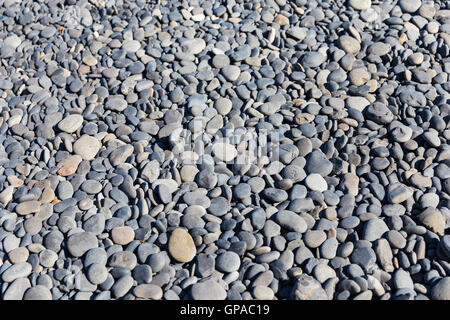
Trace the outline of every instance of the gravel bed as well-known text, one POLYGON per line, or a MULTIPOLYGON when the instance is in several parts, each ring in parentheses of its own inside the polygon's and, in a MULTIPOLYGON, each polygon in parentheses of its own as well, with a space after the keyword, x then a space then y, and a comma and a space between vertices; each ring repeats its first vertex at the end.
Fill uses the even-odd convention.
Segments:
POLYGON ((112 299, 217 300, 450 300, 450 2, 445 0, 160 0, 156 1, 104 0, 0 0, 0 296, 2 300, 108 300, 112 299))

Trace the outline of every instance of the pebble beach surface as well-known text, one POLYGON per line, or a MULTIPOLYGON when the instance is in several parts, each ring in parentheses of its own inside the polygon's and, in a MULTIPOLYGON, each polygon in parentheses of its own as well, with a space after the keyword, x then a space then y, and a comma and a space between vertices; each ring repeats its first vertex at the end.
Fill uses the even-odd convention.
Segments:
POLYGON ((7 300, 109 300, 114 299, 195 300, 450 300, 450 1, 441 0, 211 0, 161 0, 157 1, 69 0, 39 1, 0 0, 0 299, 7 300))

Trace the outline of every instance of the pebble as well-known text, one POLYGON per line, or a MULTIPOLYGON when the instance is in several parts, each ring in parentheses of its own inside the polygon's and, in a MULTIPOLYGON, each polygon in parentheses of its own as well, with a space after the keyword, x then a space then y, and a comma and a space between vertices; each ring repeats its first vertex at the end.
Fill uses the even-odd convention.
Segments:
POLYGON ((37 285, 27 289, 27 290, 24 295, 23 300, 52 300, 52 295, 49 289, 46 287, 42 285, 37 285))
POLYGON ((169 244, 168 249, 172 257, 179 262, 189 262, 195 257, 196 253, 196 247, 192 238, 190 234, 185 230, 180 228, 176 228, 172 233, 169 240, 169 244))
POLYGON ((413 0, 383 1, 360 0, 336 1, 234 1, 226 5, 217 1, 192 1, 179 7, 176 1, 125 2, 85 1, 74 7, 76 1, 70 0, 56 10, 53 2, 5 1, 0 58, 4 66, 0 78, 0 267, 3 299, 106 300, 178 300, 201 299, 258 300, 320 299, 327 300, 410 300, 447 299, 450 250, 448 230, 450 182, 448 137, 449 65, 448 6, 446 1, 413 0))
POLYGON ((98 248, 98 241, 96 237, 92 233, 88 232, 80 232, 75 234, 74 234, 68 238, 67 243, 67 248, 70 254, 75 257, 81 257, 84 253, 93 248, 98 248))
POLYGON ((235 147, 236 146, 230 145, 232 144, 217 142, 219 143, 215 143, 212 147, 212 150, 215 156, 220 161, 228 162, 234 159, 237 155, 237 151, 235 147))
POLYGON ((437 281, 433 286, 431 290, 431 295, 433 300, 450 300, 450 277, 445 277, 437 281))
POLYGON ((327 294, 318 281, 312 277, 305 274, 298 277, 295 282, 291 295, 294 300, 328 300, 327 294))
POLYGON ((141 284, 135 287, 133 292, 136 297, 145 299, 160 300, 163 296, 163 290, 159 287, 153 284, 141 284))
POLYGON ((39 212, 40 208, 40 202, 33 200, 29 200, 31 201, 26 201, 21 203, 16 206, 16 212, 20 215, 28 215, 30 214, 39 212))
POLYGON ((311 173, 306 177, 305 182, 306 185, 310 190, 322 192, 326 190, 327 190, 328 186, 327 183, 321 175, 317 173, 311 173))
POLYGON ((422 5, 422 1, 420 0, 400 0, 399 3, 400 6, 403 12, 412 13, 416 12, 420 7, 422 5))
POLYGON ((350 2, 349 2, 352 7, 353 8, 357 10, 366 10, 370 8, 371 6, 371 0, 350 0, 350 2))
POLYGON ((191 296, 193 300, 225 300, 227 295, 225 290, 220 284, 213 280, 207 280, 205 281, 199 282, 192 285, 190 292, 191 296))
POLYGON ((95 138, 88 135, 83 135, 74 143, 73 148, 74 152, 80 156, 83 160, 93 160, 99 151, 101 147, 101 143, 95 138))
POLYGON ((238 270, 241 262, 239 256, 234 252, 228 251, 217 256, 215 264, 218 270, 224 272, 229 273, 238 270))
POLYGON ((70 133, 72 133, 78 130, 81 126, 83 122, 83 116, 76 114, 72 114, 65 117, 58 123, 58 129, 65 132, 70 133))
POLYGON ((111 237, 114 242, 115 243, 121 245, 126 245, 133 241, 135 234, 134 230, 130 227, 128 226, 124 226, 122 227, 116 227, 111 230, 111 237))

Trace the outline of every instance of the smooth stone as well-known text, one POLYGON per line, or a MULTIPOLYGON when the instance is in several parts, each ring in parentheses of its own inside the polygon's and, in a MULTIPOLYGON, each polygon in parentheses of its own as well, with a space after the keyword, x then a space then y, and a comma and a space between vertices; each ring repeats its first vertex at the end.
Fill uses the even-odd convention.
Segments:
POLYGON ((362 239, 369 241, 374 241, 381 238, 382 237, 384 233, 389 231, 389 229, 386 224, 382 219, 378 218, 372 218, 366 222, 364 226, 362 239))
POLYGON ((359 42, 354 38, 347 35, 344 35, 339 38, 339 44, 342 49, 346 52, 351 54, 355 54, 359 52, 361 50, 361 46, 359 42))
POLYGON ((73 148, 74 152, 79 155, 80 155, 83 160, 94 160, 101 147, 101 144, 98 139, 88 135, 83 135, 74 143, 73 148))
POLYGON ((434 284, 431 290, 431 296, 433 300, 450 300, 450 276, 449 278, 448 276, 441 279, 434 284))
POLYGON ((121 245, 126 245, 130 243, 130 242, 134 240, 135 234, 134 230, 130 227, 128 226, 124 226, 122 227, 116 227, 111 230, 111 238, 114 242, 115 243, 121 245))
POLYGON ((8 286, 2 297, 3 300, 22 300, 25 293, 27 289, 31 287, 30 281, 26 278, 19 278, 15 280, 8 286))
POLYGON ((110 161, 113 166, 117 166, 125 162, 128 157, 132 154, 134 150, 133 146, 129 145, 124 145, 115 149, 109 156, 110 161))
POLYGON ((62 119, 58 124, 58 128, 62 131, 69 133, 72 133, 78 130, 81 126, 83 122, 83 116, 76 114, 72 114, 62 119))
POLYGON ((121 112, 125 110, 127 108, 128 104, 126 100, 120 95, 116 95, 114 96, 109 96, 106 101, 105 106, 106 109, 112 110, 117 112, 121 112))
POLYGON ((12 282, 17 279, 21 278, 25 278, 31 273, 32 269, 32 267, 30 263, 26 262, 21 262, 11 266, 3 272, 2 276, 2 280, 5 282, 12 282))
POLYGON ((172 233, 169 240, 168 246, 169 252, 173 258, 179 262, 183 262, 183 263, 191 261, 195 257, 196 253, 196 247, 192 238, 190 234, 185 230, 181 228, 176 228, 172 233))
POLYGON ((217 256, 216 261, 216 267, 219 271, 229 273, 238 270, 240 266, 241 262, 239 256, 235 252, 229 251, 228 251, 217 256))
POLYGON ((212 149, 213 152, 215 156, 216 157, 221 161, 228 162, 232 160, 237 157, 237 152, 236 147, 232 145, 227 143, 218 142, 213 144, 212 149))
POLYGON ((422 5, 422 1, 420 0, 400 0, 399 3, 398 3, 403 12, 412 13, 416 12, 420 7, 422 5))
POLYGON ((407 200, 412 197, 413 194, 411 190, 406 186, 400 183, 393 183, 388 186, 387 195, 388 201, 393 204, 398 204, 403 202, 407 200))
POLYGON ((350 0, 349 2, 352 7, 353 8, 357 10, 366 10, 370 8, 371 6, 371 0, 350 0))
POLYGON ((140 284, 134 288, 133 292, 136 297, 145 299, 160 300, 163 296, 163 291, 159 286, 152 284, 140 284))
POLYGON ((52 295, 50 291, 46 286, 42 285, 37 285, 35 286, 30 288, 26 291, 24 295, 23 300, 52 300, 52 295))
POLYGON ((225 290, 220 284, 213 280, 207 280, 201 282, 195 283, 191 288, 190 293, 193 300, 226 300, 227 294, 225 290))
POLYGON ((324 178, 319 174, 317 173, 313 173, 311 174, 310 174, 306 177, 305 182, 306 185, 310 190, 322 192, 327 190, 328 189, 328 185, 324 178))
POLYGON ((91 249, 98 247, 98 242, 97 237, 93 234, 89 232, 80 232, 70 236, 67 241, 67 248, 70 254, 75 257, 80 257, 86 252, 91 249))
POLYGON ((255 299, 260 300, 273 300, 274 296, 274 294, 273 290, 268 287, 262 286, 255 286, 252 292, 255 299))
POLYGON ((40 202, 38 201, 33 200, 29 201, 26 201, 21 203, 16 206, 16 212, 20 215, 28 215, 30 214, 39 212, 40 208, 40 202))
POLYGON ((86 277, 92 283, 96 285, 98 285, 106 281, 108 275, 108 271, 104 264, 96 263, 94 263, 88 266, 86 277))

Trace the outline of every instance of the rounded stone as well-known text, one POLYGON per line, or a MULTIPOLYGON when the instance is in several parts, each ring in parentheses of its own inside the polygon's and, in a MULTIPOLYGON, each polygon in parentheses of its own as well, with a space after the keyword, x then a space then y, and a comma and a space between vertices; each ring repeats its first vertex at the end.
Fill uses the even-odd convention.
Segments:
POLYGON ((72 114, 62 119, 58 124, 58 128, 62 131, 69 133, 72 133, 78 130, 81 126, 83 122, 83 116, 76 114, 72 114))
POLYGON ((108 271, 104 264, 96 263, 92 263, 87 269, 87 273, 86 275, 88 280, 92 283, 96 285, 100 284, 106 281, 108 275, 108 271))
POLYGON ((26 300, 52 300, 52 295, 50 291, 46 286, 42 285, 36 285, 36 286, 29 288, 25 293, 23 299, 26 300))
POLYGON ((326 191, 328 189, 328 185, 324 178, 319 174, 315 173, 311 173, 313 174, 310 174, 306 177, 305 182, 306 185, 310 190, 322 192, 326 191))
POLYGON ((216 142, 218 143, 213 144, 212 149, 213 152, 215 157, 217 157, 219 161, 221 161, 228 162, 232 160, 237 156, 237 152, 236 147, 228 143, 216 142))
POLYGON ((433 286, 431 290, 431 296, 433 300, 450 300, 450 277, 445 277, 437 281, 433 286))
POLYGON ((195 257, 196 253, 196 247, 192 238, 190 234, 185 230, 181 228, 176 228, 172 233, 169 240, 168 246, 169 252, 173 258, 179 262, 183 262, 183 263, 191 261, 195 257))
POLYGON ((80 155, 83 160, 93 160, 97 154, 101 147, 101 144, 98 139, 88 135, 83 135, 74 143, 73 148, 74 152, 79 155, 80 155))
POLYGON ((86 252, 91 249, 98 247, 98 241, 95 235, 89 232, 81 232, 72 235, 68 238, 67 243, 67 248, 70 254, 75 257, 80 257, 86 252))
POLYGON ((163 296, 163 290, 159 287, 157 285, 151 284, 143 284, 136 286, 133 291, 134 295, 139 298, 145 299, 160 300, 163 296))
POLYGON ((217 256, 216 261, 216 267, 219 271, 228 273, 231 272, 236 271, 239 269, 241 262, 239 257, 236 253, 231 251, 227 251, 217 256))
POLYGON ((192 285, 190 293, 193 300, 226 300, 227 294, 225 290, 220 284, 213 280, 207 280, 205 281, 199 282, 192 285))
POLYGON ((132 241, 134 240, 135 234, 134 230, 131 227, 127 226, 122 226, 120 227, 116 227, 111 230, 111 237, 114 243, 121 245, 126 245, 132 241))
POLYGON ((268 287, 262 286, 255 286, 252 292, 255 299, 260 300, 271 300, 274 298, 274 294, 273 290, 268 287))
POLYGON ((350 0, 349 4, 350 2, 351 7, 357 10, 366 10, 370 8, 371 6, 371 0, 350 0))

